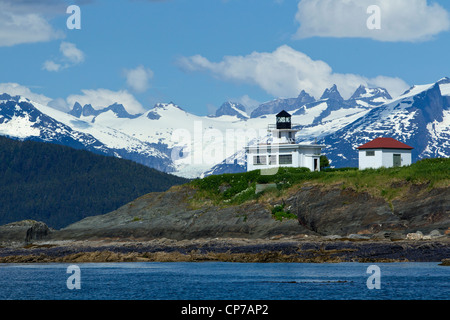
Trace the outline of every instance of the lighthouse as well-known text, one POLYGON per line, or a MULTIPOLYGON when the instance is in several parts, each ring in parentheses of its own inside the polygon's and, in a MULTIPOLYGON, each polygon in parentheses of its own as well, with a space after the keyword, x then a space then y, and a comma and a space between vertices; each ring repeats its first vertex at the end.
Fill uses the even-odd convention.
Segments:
POLYGON ((296 144, 295 134, 300 130, 294 129, 297 125, 293 124, 291 115, 284 110, 275 116, 276 124, 269 124, 268 131, 271 137, 267 143, 260 143, 256 145, 246 146, 247 166, 247 171, 251 171, 259 169, 269 169, 277 167, 305 167, 313 171, 320 171, 320 160, 321 150, 326 146, 317 144, 296 144))

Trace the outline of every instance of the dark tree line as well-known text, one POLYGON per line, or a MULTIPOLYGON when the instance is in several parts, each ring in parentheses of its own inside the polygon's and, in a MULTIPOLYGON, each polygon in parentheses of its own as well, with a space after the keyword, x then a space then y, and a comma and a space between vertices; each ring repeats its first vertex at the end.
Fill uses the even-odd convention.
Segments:
POLYGON ((185 179, 161 172, 128 160, 94 154, 87 151, 77 150, 67 147, 48 143, 28 141, 18 141, 0 136, 0 225, 16 221, 27 219, 42 221, 54 228, 59 229, 88 216, 107 213, 149 192, 165 191, 174 185, 185 183, 185 179))

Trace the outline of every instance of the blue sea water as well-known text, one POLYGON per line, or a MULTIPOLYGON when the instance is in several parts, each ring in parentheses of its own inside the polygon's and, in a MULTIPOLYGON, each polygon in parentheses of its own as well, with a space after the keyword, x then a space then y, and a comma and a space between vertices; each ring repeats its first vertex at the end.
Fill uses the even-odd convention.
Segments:
POLYGON ((378 263, 379 274, 368 273, 369 263, 312 264, 304 263, 234 263, 214 262, 192 263, 83 263, 77 264, 80 273, 68 273, 69 264, 0 264, 0 300, 203 300, 354 300, 448 300, 450 295, 450 267, 439 266, 438 263, 378 263), (374 276, 378 276, 379 288, 368 289, 368 283, 375 284, 374 276), (79 288, 68 289, 68 278, 71 284, 79 283, 79 288))

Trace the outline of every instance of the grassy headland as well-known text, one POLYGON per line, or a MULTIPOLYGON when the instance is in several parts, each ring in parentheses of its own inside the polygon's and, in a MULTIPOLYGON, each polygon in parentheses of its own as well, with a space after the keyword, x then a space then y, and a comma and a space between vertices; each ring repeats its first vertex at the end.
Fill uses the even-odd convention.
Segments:
POLYGON ((312 172, 306 168, 279 168, 276 174, 266 175, 260 170, 242 173, 215 175, 192 181, 190 184, 199 191, 193 200, 193 204, 207 201, 216 205, 241 204, 247 201, 256 200, 268 194, 274 197, 283 197, 291 191, 307 184, 321 185, 325 187, 339 184, 342 189, 350 188, 358 192, 366 192, 374 196, 383 198, 388 202, 410 191, 410 185, 426 185, 428 190, 435 188, 450 186, 450 158, 434 158, 421 160, 409 166, 393 168, 385 168, 360 170, 354 168, 326 169, 320 172, 312 172), (257 184, 273 184, 275 187, 259 193, 255 193, 257 184))

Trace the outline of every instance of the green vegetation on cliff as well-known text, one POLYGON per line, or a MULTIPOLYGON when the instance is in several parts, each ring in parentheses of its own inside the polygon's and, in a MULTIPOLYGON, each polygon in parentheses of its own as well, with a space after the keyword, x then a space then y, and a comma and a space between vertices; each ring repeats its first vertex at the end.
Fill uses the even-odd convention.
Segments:
POLYGON ((172 186, 184 183, 188 180, 161 172, 128 160, 121 159, 99 155, 54 144, 28 141, 22 142, 0 136, 0 225, 21 220, 30 219, 41 221, 54 228, 60 228, 89 216, 107 213, 149 192, 165 191, 172 186))
POLYGON ((411 185, 427 185, 429 189, 450 186, 450 158, 437 158, 435 159, 425 159, 405 167, 358 170, 354 168, 326 169, 320 172, 312 172, 305 168, 279 168, 276 174, 261 174, 261 169, 250 172, 209 176, 203 179, 191 181, 191 185, 199 190, 196 200, 207 199, 216 204, 238 204, 259 198, 265 192, 257 193, 256 188, 257 184, 273 184, 277 187, 266 191, 271 192, 276 196, 281 196, 291 189, 309 183, 326 186, 340 184, 343 189, 350 188, 356 191, 367 192, 375 196, 383 197, 388 201, 400 196, 411 185))

